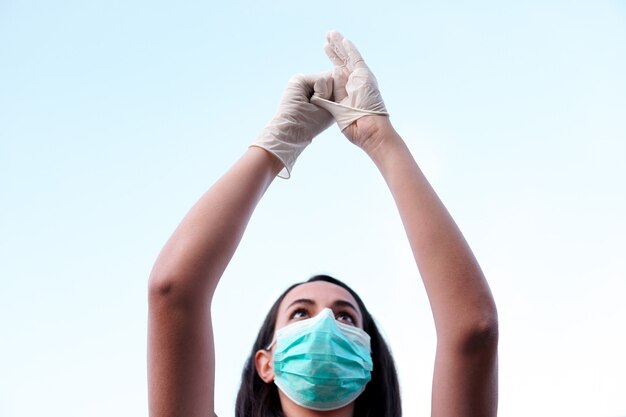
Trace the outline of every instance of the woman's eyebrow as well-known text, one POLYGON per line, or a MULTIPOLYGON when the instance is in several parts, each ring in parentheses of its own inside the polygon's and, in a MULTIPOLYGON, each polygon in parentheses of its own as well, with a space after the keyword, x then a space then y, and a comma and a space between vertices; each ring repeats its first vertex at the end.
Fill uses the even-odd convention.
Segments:
POLYGON ((350 302, 346 300, 337 300, 333 302, 333 306, 340 307, 348 307, 354 310, 355 312, 359 312, 359 310, 350 302))
POLYGON ((288 309, 297 304, 315 305, 316 304, 314 300, 302 298, 303 299, 298 299, 289 304, 286 309, 288 309))

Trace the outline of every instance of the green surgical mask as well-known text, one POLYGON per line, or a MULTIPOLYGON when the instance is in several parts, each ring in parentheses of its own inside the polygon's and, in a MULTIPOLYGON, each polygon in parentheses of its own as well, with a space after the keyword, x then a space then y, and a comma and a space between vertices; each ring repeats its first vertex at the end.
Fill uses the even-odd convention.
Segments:
POLYGON ((275 378, 274 382, 283 393, 298 405, 311 409, 323 411, 340 408, 354 401, 364 390, 366 385, 370 380, 373 367, 370 350, 370 336, 361 329, 336 321, 331 309, 326 308, 316 316, 284 327, 276 331, 276 339, 269 348, 276 342, 276 349, 273 355, 275 378))

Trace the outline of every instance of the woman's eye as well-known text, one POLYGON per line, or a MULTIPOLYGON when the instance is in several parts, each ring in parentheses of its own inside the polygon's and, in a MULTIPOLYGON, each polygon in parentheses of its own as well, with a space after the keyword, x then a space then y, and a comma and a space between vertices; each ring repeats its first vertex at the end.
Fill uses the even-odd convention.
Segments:
POLYGON ((293 311, 290 316, 290 319, 302 319, 308 317, 308 311, 304 309, 297 309, 293 311))
POLYGON ((336 320, 347 323, 353 325, 355 325, 356 324, 354 318, 350 314, 343 312, 341 312, 336 315, 336 320))

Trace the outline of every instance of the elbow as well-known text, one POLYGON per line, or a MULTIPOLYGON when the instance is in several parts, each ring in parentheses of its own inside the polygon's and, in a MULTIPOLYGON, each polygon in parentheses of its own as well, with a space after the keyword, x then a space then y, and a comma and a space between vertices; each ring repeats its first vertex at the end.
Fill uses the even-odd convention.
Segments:
POLYGON ((174 292, 174 286, 175 280, 168 276, 163 274, 156 273, 153 271, 150 276, 148 283, 148 290, 149 300, 157 300, 165 298, 170 298, 174 292))
POLYGON ((469 355, 481 354, 489 355, 496 354, 499 340, 499 325, 498 314, 495 302, 491 294, 489 293, 471 303, 465 311, 463 315, 457 322, 455 337, 454 337, 456 348, 464 354, 469 355))
POLYGON ((460 316, 457 312, 454 318, 450 317, 437 328, 437 332, 438 346, 448 351, 453 351, 464 356, 469 356, 494 353, 497 352, 497 348, 499 337, 499 328, 497 311, 494 304, 492 303, 481 303, 479 308, 472 311, 467 311, 460 316))
POLYGON ((151 274, 148 283, 148 304, 150 310, 159 310, 164 309, 173 310, 188 309, 203 302, 204 299, 209 299, 209 297, 202 297, 203 293, 193 281, 180 274, 163 272, 163 271, 154 270, 151 274))
POLYGON ((482 317, 467 325, 460 333, 457 345, 463 353, 468 354, 485 353, 496 352, 499 338, 499 329, 497 315, 494 308, 494 315, 487 315, 482 317))
POLYGON ((174 276, 157 271, 153 271, 148 281, 148 296, 149 308, 153 309, 170 305, 170 306, 184 304, 185 297, 174 276))

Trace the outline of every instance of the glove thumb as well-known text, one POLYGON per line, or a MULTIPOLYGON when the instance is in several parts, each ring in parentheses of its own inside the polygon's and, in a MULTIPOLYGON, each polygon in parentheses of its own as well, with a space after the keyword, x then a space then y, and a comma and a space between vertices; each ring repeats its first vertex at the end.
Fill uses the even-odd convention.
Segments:
MULTIPOLYGON (((333 78, 331 72, 317 79, 314 85, 314 93, 310 100, 310 102, 327 111, 332 114, 335 120, 342 117, 341 113, 341 109, 339 109, 337 104, 333 101, 333 78)), ((340 127, 344 128, 341 124, 340 127)))
POLYGON ((326 73, 315 81, 314 86, 314 92, 313 96, 327 100, 332 100, 333 84, 333 79, 331 73, 326 73))
POLYGON ((334 85, 332 73, 328 73, 319 78, 318 78, 314 84, 314 93, 310 100, 310 102, 327 111, 332 114, 335 119, 341 116, 337 104, 333 100, 333 89, 334 85))

